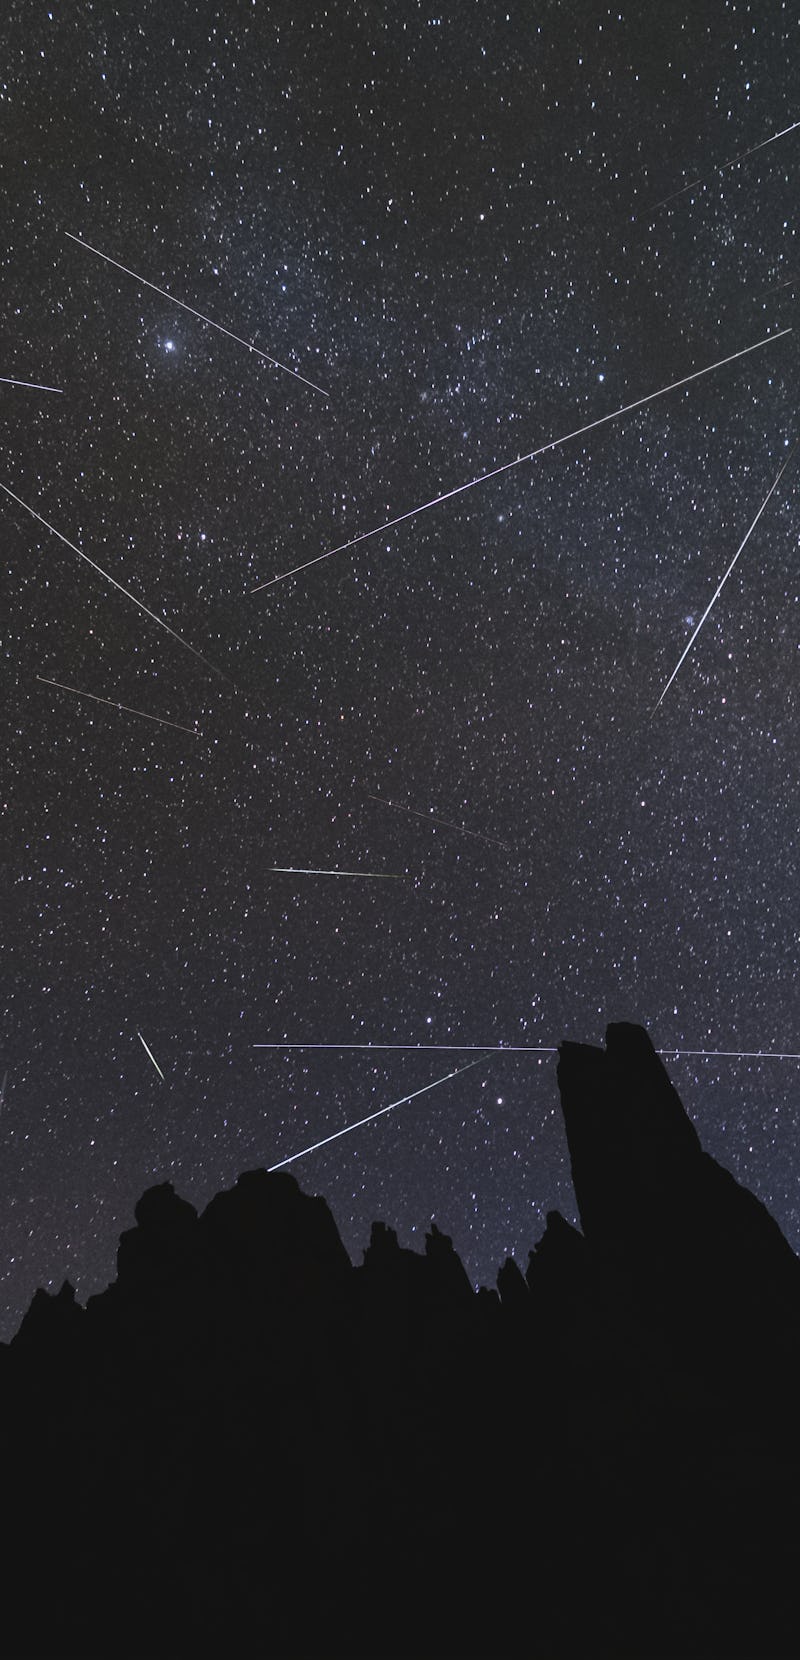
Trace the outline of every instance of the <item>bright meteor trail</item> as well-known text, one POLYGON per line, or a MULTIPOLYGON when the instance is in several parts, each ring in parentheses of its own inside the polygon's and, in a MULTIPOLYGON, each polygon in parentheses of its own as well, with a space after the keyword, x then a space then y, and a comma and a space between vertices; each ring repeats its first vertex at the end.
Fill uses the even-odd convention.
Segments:
POLYGON ((30 389, 34 389, 56 394, 63 395, 63 389, 55 388, 37 383, 29 383, 19 380, 0 376, 0 382, 30 389))
POLYGON ((0 489, 81 558, 85 561, 107 581, 129 599, 146 615, 173 638, 202 662, 214 673, 227 680, 228 676, 218 669, 201 653, 140 601, 135 596, 67 538, 34 509, 27 504, 5 485, 0 482, 0 489))
POLYGON ((203 736, 194 728, 187 728, 180 724, 133 709, 113 700, 106 699, 86 691, 75 688, 48 678, 37 675, 36 679, 42 683, 57 687, 80 697, 88 698, 121 711, 127 712, 142 718, 170 727, 197 737, 203 736))
POLYGON ((272 1172, 285 1166, 375 1119, 414 1099, 479 1064, 486 1056, 482 1055, 477 1059, 449 1073, 418 1090, 337 1131, 295 1154, 288 1157, 269 1167, 267 1171, 272 1172))
POLYGON ((365 1044, 351 1043, 336 1044, 326 1043, 293 1043, 254 1043, 253 1048, 285 1051, 294 1050, 330 1050, 334 1051, 351 1050, 369 1051, 436 1052, 458 1053, 479 1051, 482 1056, 491 1053, 558 1053, 556 1046, 482 1045, 420 1044, 413 1045, 369 1043, 365 1044))
POLYGON ((682 654, 673 672, 662 691, 660 696, 650 713, 652 719, 675 679, 683 663, 734 568, 737 561, 795 453, 794 447, 790 454, 784 462, 728 567, 682 654))
POLYGON ((156 1060, 141 1033, 136 1032, 140 1039, 147 1054, 163 1082, 165 1080, 164 1075, 156 1060))
POLYGON ((116 268, 133 277, 137 282, 151 289, 175 305, 190 312, 193 316, 224 334, 268 362, 273 366, 292 376, 324 396, 329 398, 329 393, 300 374, 226 328, 165 291, 156 285, 71 233, 65 232, 66 237, 116 268))
MULTIPOLYGON (((427 1044, 405 1045, 396 1044, 314 1043, 294 1043, 257 1043, 252 1046, 257 1049, 288 1051, 292 1050, 359 1051, 444 1052, 460 1053, 480 1050, 481 1055, 511 1053, 558 1054, 558 1046, 500 1045, 491 1046, 427 1044)), ((727 1051, 666 1048, 654 1051, 660 1056, 682 1058, 738 1058, 800 1061, 800 1053, 791 1053, 771 1051, 727 1051)))
POLYGON ((692 382, 792 332, 791 327, 768 336, 750 346, 689 374, 616 410, 542 445, 528 453, 489 471, 434 498, 320 555, 249 590, 251 595, 298 574, 314 565, 351 548, 479 485, 501 475, 601 426, 651 402, 655 399, 692 382))

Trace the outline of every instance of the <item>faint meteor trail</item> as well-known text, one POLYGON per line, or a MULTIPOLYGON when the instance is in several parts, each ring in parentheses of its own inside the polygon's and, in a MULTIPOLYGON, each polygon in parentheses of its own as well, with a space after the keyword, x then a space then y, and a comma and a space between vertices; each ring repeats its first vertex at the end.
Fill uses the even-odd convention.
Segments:
POLYGON ((778 473, 719 584, 682 654, 672 674, 663 689, 660 696, 650 712, 650 720, 654 716, 664 699, 730 575, 737 561, 795 453, 795 445, 778 473))
POLYGON ((760 292, 756 297, 760 298, 784 288, 796 284, 798 280, 798 274, 795 274, 783 280, 760 292))
POLYGON ((71 233, 64 232, 68 238, 116 268, 133 277, 138 283, 151 289, 173 304, 186 310, 199 320, 209 325, 262 358, 275 367, 292 376, 327 398, 330 394, 310 380, 216 322, 181 300, 177 299, 150 281, 71 233))
POLYGON ((726 170, 800 127, 800 121, 796 121, 789 126, 737 155, 700 176, 656 203, 650 211, 654 213, 657 209, 676 199, 718 173, 726 170))
POLYGON ((0 382, 30 389, 34 389, 56 394, 63 395, 63 389, 47 386, 37 383, 30 383, 20 380, 0 376, 0 382))
POLYGON ((708 1058, 744 1058, 800 1061, 800 1053, 788 1053, 773 1051, 750 1051, 686 1050, 664 1049, 655 1051, 660 1055, 665 1056, 708 1058))
MULTIPOLYGON (((461 1053, 479 1050, 482 1055, 509 1053, 558 1054, 558 1046, 502 1045, 384 1044, 328 1043, 270 1043, 253 1043, 252 1048, 268 1050, 287 1051, 295 1050, 358 1051, 444 1052, 461 1053)), ((744 1058, 800 1061, 800 1053, 769 1051, 737 1051, 664 1048, 655 1051, 659 1056, 682 1058, 744 1058)))
POLYGON ((260 584, 248 591, 252 595, 270 586, 294 576, 325 560, 351 548, 479 485, 501 475, 601 426, 651 402, 655 399, 690 383, 792 332, 792 328, 788 327, 659 389, 540 446, 532 451, 485 473, 352 538, 348 541, 260 584))
POLYGON ((485 1056, 481 1056, 462 1067, 457 1069, 402 1098, 382 1108, 318 1141, 306 1148, 268 1167, 269 1172, 276 1171, 350 1132, 409 1102, 445 1082, 478 1065, 485 1056))
POLYGON ((147 1054, 163 1082, 165 1080, 164 1075, 156 1060, 141 1033, 136 1032, 140 1039, 147 1054))
POLYGON ((100 697, 87 691, 78 689, 37 674, 36 679, 42 683, 57 687, 80 697, 88 698, 111 707, 157 723, 165 725, 197 737, 203 736, 194 728, 190 729, 178 723, 133 709, 118 702, 100 697))
POLYGON ((386 798, 368 794, 367 799, 378 802, 394 809, 403 811, 419 818, 428 823, 437 823, 472 837, 487 842, 510 852, 515 851, 509 845, 489 836, 467 829, 450 821, 447 821, 432 814, 425 814, 409 807, 390 801, 386 798))
POLYGON ((376 873, 364 871, 348 871, 328 869, 313 869, 298 867, 268 867, 271 871, 279 873, 348 877, 361 877, 367 879, 405 880, 414 880, 415 878, 407 873, 376 873))
POLYGON ((85 561, 107 581, 133 602, 136 606, 203 663, 214 673, 229 682, 229 677, 139 600, 129 591, 59 531, 41 515, 1 482, 0 489, 81 558, 85 561))

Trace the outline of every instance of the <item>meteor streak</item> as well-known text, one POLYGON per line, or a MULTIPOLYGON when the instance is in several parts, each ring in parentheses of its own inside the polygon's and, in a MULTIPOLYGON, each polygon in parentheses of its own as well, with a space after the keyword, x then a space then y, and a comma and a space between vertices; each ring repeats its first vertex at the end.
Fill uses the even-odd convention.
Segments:
POLYGON ((197 737, 202 736, 195 727, 191 729, 177 723, 133 709, 118 702, 100 697, 87 691, 81 690, 37 674, 36 678, 42 683, 57 687, 79 696, 88 698, 121 711, 127 712, 160 724, 163 724, 197 737))
POLYGON ((288 1157, 269 1167, 269 1173, 280 1169, 348 1133, 410 1101, 479 1064, 485 1057, 481 1056, 476 1060, 472 1061, 416 1091, 337 1131, 295 1154, 288 1157))
POLYGON ((656 1051, 659 1055, 666 1056, 708 1058, 746 1058, 800 1061, 800 1054, 771 1051, 710 1051, 665 1049, 656 1051))
POLYGON ((54 388, 36 383, 29 383, 19 380, 0 376, 0 382, 30 389, 35 389, 60 395, 63 395, 63 389, 54 388))
POLYGON ((311 869, 296 867, 268 867, 272 872, 294 874, 310 874, 328 876, 351 877, 361 877, 371 879, 413 880, 412 876, 407 873, 375 873, 363 871, 354 871, 311 869))
POLYGON ((789 126, 737 155, 728 161, 714 168, 657 202, 651 211, 654 213, 659 208, 678 198, 683 194, 695 188, 718 172, 724 171, 770 144, 800 127, 800 121, 796 121, 789 126))
POLYGON ((357 1043, 332 1044, 328 1043, 293 1043, 255 1043, 254 1048, 286 1051, 291 1050, 358 1050, 362 1051, 441 1052, 458 1053, 479 1051, 482 1056, 491 1053, 558 1053, 557 1048, 549 1046, 483 1045, 418 1044, 412 1045, 393 1044, 357 1043))
POLYGON ((226 680, 230 679, 194 647, 147 607, 122 585, 31 507, 6 486, 0 482, 0 489, 81 558, 85 561, 107 581, 133 602, 142 611, 211 670, 226 680))
POLYGON ((650 713, 651 720, 664 699, 730 575, 739 557, 794 455, 796 445, 780 469, 776 477, 719 584, 682 654, 673 672, 662 691, 660 696, 650 713))
POLYGON ((798 282, 798 274, 795 274, 783 280, 760 292, 757 297, 764 297, 785 287, 792 286, 798 282))
POLYGON ((508 851, 514 851, 510 846, 496 839, 471 830, 431 814, 424 814, 412 808, 390 801, 386 798, 368 794, 367 799, 375 801, 395 809, 400 810, 421 818, 424 822, 440 824, 477 839, 484 841, 508 851))
MULTIPOLYGON (((294 1043, 257 1043, 252 1046, 257 1049, 286 1051, 295 1050, 310 1050, 343 1051, 347 1050, 416 1052, 420 1051, 461 1053, 479 1050, 484 1057, 490 1054, 513 1053, 558 1054, 558 1046, 500 1045, 491 1046, 426 1044, 407 1045, 393 1044, 364 1044, 294 1043)), ((769 1051, 727 1051, 666 1048, 654 1051, 660 1056, 682 1058, 746 1058, 800 1061, 800 1053, 769 1051)))
POLYGON ((147 1054, 163 1082, 165 1080, 164 1075, 154 1057, 148 1045, 140 1032, 136 1032, 140 1039, 147 1054))
POLYGON ((285 372, 326 397, 331 395, 305 377, 258 348, 250 342, 241 338, 184 302, 177 299, 156 285, 71 233, 64 232, 68 238, 116 268, 131 276, 139 283, 153 290, 173 304, 185 309, 197 318, 255 353, 275 367, 285 372))
POLYGON ((479 485, 530 461, 566 443, 651 402, 656 399, 720 368, 792 332, 791 327, 770 335, 755 343, 640 398, 541 446, 446 492, 368 531, 364 532, 344 543, 262 583, 249 591, 251 595, 298 574, 314 565, 351 548, 479 485))

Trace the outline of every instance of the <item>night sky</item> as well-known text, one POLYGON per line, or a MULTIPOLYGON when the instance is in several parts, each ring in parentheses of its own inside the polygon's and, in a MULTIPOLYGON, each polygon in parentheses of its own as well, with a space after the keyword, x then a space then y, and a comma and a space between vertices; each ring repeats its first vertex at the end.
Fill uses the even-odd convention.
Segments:
MULTIPOLYGON (((251 589, 447 491, 794 324, 799 161, 799 119, 797 14, 779 3, 645 6, 367 3, 65 4, 12 0, 2 50, 5 216, 1 375, 62 390, 0 385, 4 435, 1 482, 174 631, 172 635, 7 495, 1 497, 9 749, 3 772, 7 1083, 0 1121, 0 1257, 7 1338, 36 1287, 71 1279, 83 1299, 113 1276, 115 1243, 144 1187, 165 1179, 198 1205, 245 1169, 273 1163, 467 1063, 466 1053, 267 1052, 258 1042, 556 1045, 564 1036, 599 1043, 610 1018, 642 1021, 660 1048, 800 1051, 797 991, 798 502, 793 458, 659 710, 650 713, 796 439, 797 332, 255 594, 251 589), (77 236, 286 366, 293 376, 69 239, 77 236), (275 866, 401 874, 404 881, 276 873, 275 866), (177 730, 43 683, 49 679, 190 730, 177 730)), ((552 1055, 499 1055, 289 1167, 307 1189, 324 1194, 356 1260, 377 1216, 413 1245, 435 1217, 477 1280, 489 1282, 507 1252, 524 1264, 550 1207, 576 1218, 552 1055)), ((707 1148, 765 1201, 797 1247, 798 1062, 679 1059, 669 1069, 707 1148)))

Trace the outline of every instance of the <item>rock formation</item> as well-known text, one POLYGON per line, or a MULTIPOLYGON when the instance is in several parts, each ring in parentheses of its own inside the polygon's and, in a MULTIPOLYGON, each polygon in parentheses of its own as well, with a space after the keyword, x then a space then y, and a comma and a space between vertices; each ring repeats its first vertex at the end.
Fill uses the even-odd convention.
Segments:
POLYGON ((165 1182, 144 1194, 119 1245, 117 1279, 82 1310, 68 1284, 54 1297, 38 1291, 13 1343, 0 1349, 2 1467, 9 1534, 0 1618, 4 1653, 48 1660, 205 1655, 403 1660, 407 1657, 683 1658, 775 1660, 797 1651, 797 1388, 800 1381, 800 1265, 766 1209, 705 1152, 644 1030, 615 1024, 603 1049, 563 1043, 557 1069, 582 1232, 553 1212, 524 1272, 511 1260, 500 1267, 497 1291, 475 1293, 448 1238, 433 1225, 422 1254, 401 1248, 391 1227, 376 1222, 362 1265, 351 1265, 325 1200, 306 1195, 288 1173, 248 1172, 199 1214, 165 1182))

